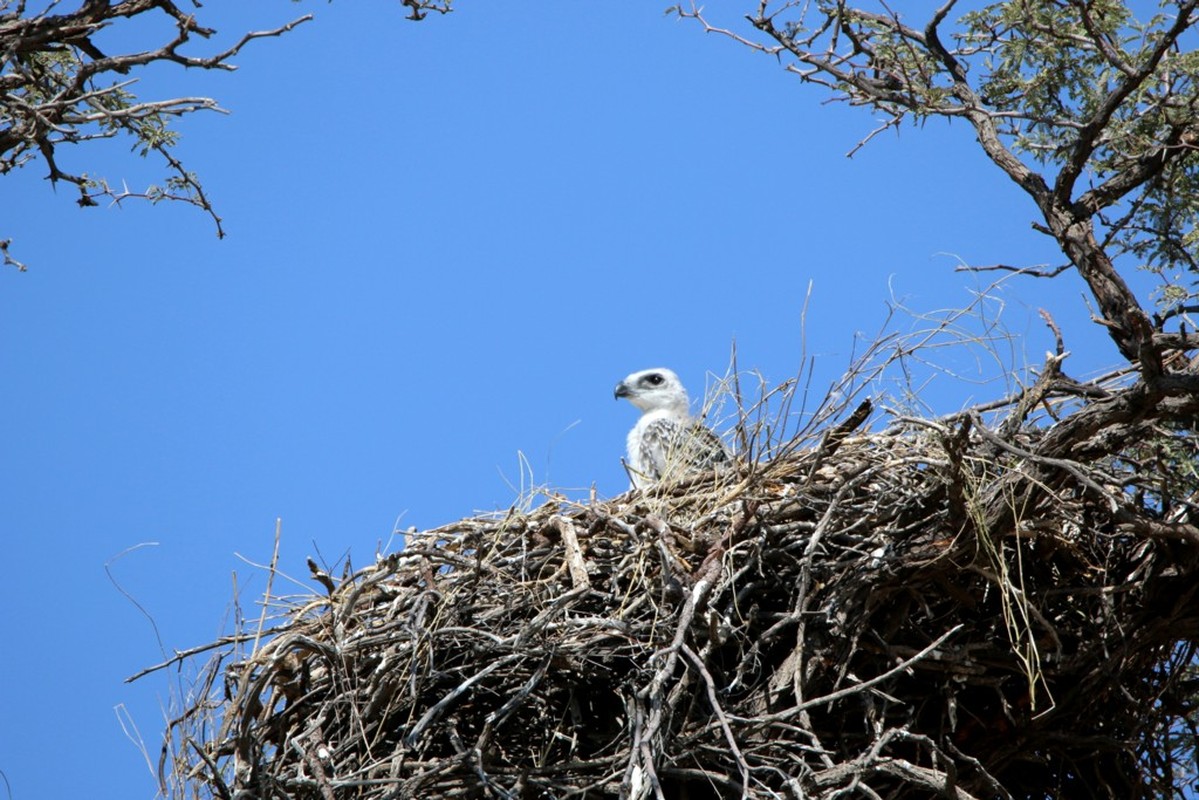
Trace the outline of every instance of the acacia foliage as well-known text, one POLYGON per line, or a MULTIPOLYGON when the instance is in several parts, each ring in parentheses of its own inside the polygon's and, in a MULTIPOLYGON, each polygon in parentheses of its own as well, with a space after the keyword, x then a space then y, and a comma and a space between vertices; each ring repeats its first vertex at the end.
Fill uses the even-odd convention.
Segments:
MULTIPOLYGON (((218 32, 204 24, 201 2, 177 3, 170 0, 86 0, 70 10, 59 0, 0 0, 0 175, 40 162, 52 184, 67 183, 76 189, 76 202, 83 207, 95 206, 102 197, 118 203, 135 198, 158 202, 169 199, 195 205, 210 216, 219 237, 224 235, 221 218, 206 195, 199 176, 185 167, 175 151, 179 135, 171 125, 177 118, 200 111, 222 111, 216 99, 200 96, 150 98, 138 94, 137 77, 151 64, 173 64, 184 68, 227 71, 236 69, 233 59, 251 41, 280 35, 313 18, 308 14, 268 30, 247 32, 227 48, 205 46, 218 32), (137 191, 111 185, 99 172, 64 165, 63 150, 99 140, 125 137, 139 156, 157 156, 167 169, 163 182, 137 191), (166 27, 140 24, 140 30, 165 30, 158 41, 117 52, 106 52, 108 31, 116 25, 133 30, 135 23, 155 23, 167 20, 166 27)), ((430 11, 449 12, 450 0, 401 0, 413 20, 423 19, 430 11)), ((10 239, 0 239, 0 255, 6 265, 25 268, 9 251, 10 239)))
POLYGON ((1137 359, 1148 334, 1136 299, 1116 269, 1144 268, 1160 276, 1152 322, 1158 330, 1195 312, 1199 230, 1199 84, 1195 0, 1162 3, 1139 19, 1130 4, 1114 0, 1011 0, 983 5, 949 1, 922 17, 900 5, 855 6, 835 1, 763 0, 746 8, 752 32, 714 25, 697 5, 673 11, 783 61, 787 70, 854 105, 867 105, 883 113, 883 123, 868 137, 903 124, 937 117, 967 120, 986 155, 1031 197, 1040 213, 1034 227, 1056 239, 1068 259, 1088 283, 1112 335, 1125 357, 1137 359))

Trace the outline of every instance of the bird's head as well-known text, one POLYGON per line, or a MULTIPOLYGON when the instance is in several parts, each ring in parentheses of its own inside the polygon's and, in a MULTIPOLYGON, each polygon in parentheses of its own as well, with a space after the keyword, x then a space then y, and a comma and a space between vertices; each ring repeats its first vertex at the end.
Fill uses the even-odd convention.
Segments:
POLYGON ((670 410, 682 415, 687 415, 689 403, 686 391, 677 375, 672 370, 661 368, 653 368, 633 373, 616 385, 614 393, 615 398, 626 398, 636 407, 644 412, 659 410, 670 410))

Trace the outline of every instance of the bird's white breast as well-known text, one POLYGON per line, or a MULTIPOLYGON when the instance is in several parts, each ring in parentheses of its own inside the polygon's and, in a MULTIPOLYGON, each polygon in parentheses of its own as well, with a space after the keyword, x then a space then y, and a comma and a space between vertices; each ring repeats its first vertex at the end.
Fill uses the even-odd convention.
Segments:
POLYGON ((636 487, 644 482, 643 478, 655 479, 663 467, 666 454, 663 447, 648 448, 643 445, 646 431, 653 425, 661 421, 667 421, 674 425, 684 425, 687 417, 681 417, 676 411, 665 409, 657 409, 643 414, 629 433, 627 439, 627 461, 633 473, 633 482, 636 487))

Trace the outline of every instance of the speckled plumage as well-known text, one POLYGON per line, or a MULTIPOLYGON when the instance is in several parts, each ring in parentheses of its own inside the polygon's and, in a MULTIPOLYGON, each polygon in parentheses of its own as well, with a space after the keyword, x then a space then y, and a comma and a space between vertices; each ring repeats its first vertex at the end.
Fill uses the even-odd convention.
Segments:
POLYGON ((719 437, 690 416, 687 394, 676 374, 664 367, 632 373, 617 385, 614 396, 626 398, 644 412, 627 438, 627 464, 633 487, 640 488, 669 476, 675 477, 715 467, 729 460, 729 454, 719 437))

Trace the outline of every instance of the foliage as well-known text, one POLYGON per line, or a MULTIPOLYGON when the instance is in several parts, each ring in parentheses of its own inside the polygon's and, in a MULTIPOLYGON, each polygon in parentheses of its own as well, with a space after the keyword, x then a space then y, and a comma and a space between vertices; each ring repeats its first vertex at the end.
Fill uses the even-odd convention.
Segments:
POLYGON ((1135 300, 1112 264, 1149 269, 1161 278, 1155 328, 1195 311, 1199 270, 1195 247, 1199 237, 1199 113, 1199 53, 1185 49, 1196 41, 1196 1, 1162 3, 1161 11, 1142 21, 1120 0, 1008 0, 966 10, 950 0, 917 26, 883 3, 873 11, 832 1, 762 0, 748 16, 759 38, 710 25, 698 7, 673 11, 758 50, 782 58, 788 70, 851 103, 871 106, 885 113, 885 121, 870 136, 904 122, 936 117, 968 120, 989 158, 1031 196, 1043 217, 1037 228, 1055 239, 1094 292, 1104 318, 1123 354, 1138 359, 1145 336, 1129 303, 1135 300))
MULTIPOLYGON (((174 152, 179 136, 169 125, 179 117, 200 111, 222 111, 216 100, 206 97, 179 97, 150 100, 136 94, 137 75, 156 62, 203 70, 234 70, 232 60, 252 40, 280 36, 312 18, 307 14, 275 29, 246 33, 230 47, 206 54, 194 54, 195 41, 212 39, 218 31, 200 24, 197 13, 187 13, 171 0, 84 0, 76 10, 61 13, 59 0, 31 4, 26 0, 0 0, 0 176, 40 160, 51 183, 64 182, 75 186, 80 207, 96 206, 102 197, 117 203, 133 198, 155 201, 174 200, 198 206, 213 220, 219 237, 224 235, 222 223, 195 173, 186 169, 174 152), (138 192, 115 187, 96 173, 70 171, 59 163, 64 148, 117 137, 127 137, 138 156, 158 156, 169 172, 160 184, 138 192), (104 54, 93 40, 113 25, 130 26, 136 17, 150 20, 157 16, 169 19, 171 32, 159 45, 117 54, 104 54)), ((430 11, 449 12, 451 0, 403 0, 411 19, 421 19, 430 11)), ((22 269, 26 266, 9 253, 11 240, 1 239, 0 254, 4 263, 22 269)))

